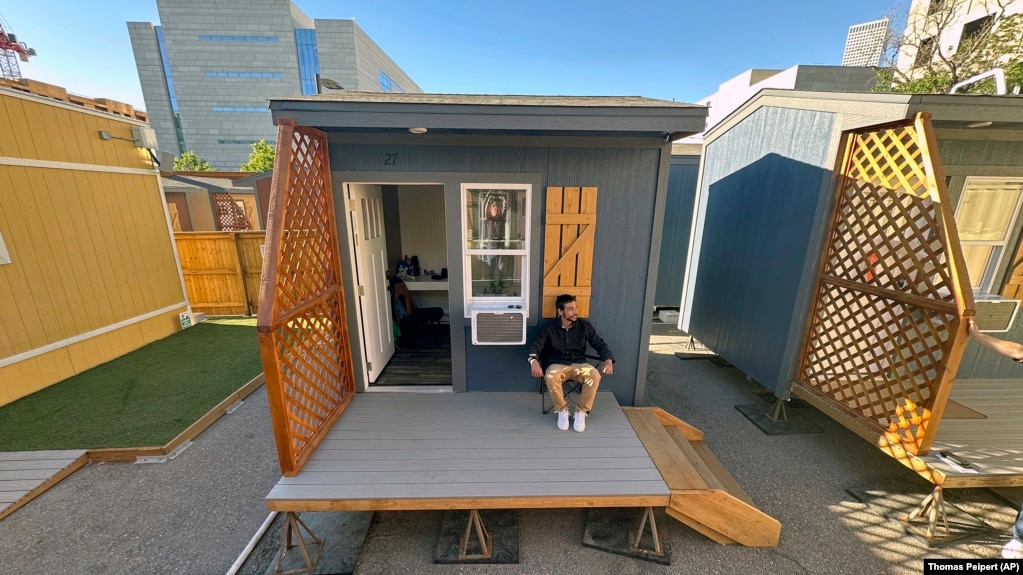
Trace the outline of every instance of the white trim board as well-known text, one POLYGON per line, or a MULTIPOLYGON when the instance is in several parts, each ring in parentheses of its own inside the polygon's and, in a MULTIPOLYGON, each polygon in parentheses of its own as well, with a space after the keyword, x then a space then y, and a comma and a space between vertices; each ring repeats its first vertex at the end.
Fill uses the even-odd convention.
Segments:
POLYGON ((128 168, 116 166, 110 166, 91 164, 51 161, 8 157, 0 157, 0 165, 40 168, 63 169, 67 170, 118 173, 150 176, 159 177, 159 171, 154 169, 128 168))
POLYGON ((88 339, 159 316, 183 308, 188 309, 188 302, 185 301, 156 310, 84 333, 25 352, 5 358, 0 359, 0 368, 4 367, 51 352, 88 339))

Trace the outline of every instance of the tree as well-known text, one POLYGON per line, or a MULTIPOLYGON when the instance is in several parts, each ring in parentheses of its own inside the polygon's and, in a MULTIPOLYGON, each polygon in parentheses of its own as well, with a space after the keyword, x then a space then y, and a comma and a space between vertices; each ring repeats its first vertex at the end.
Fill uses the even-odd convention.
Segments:
MULTIPOLYGON (((875 91, 913 93, 948 93, 954 85, 982 73, 998 68, 1005 70, 1008 90, 1023 83, 1023 14, 1003 15, 1011 0, 930 0, 916 3, 902 18, 889 16, 892 24, 879 71, 875 91), (967 13, 975 19, 964 23, 967 13)), ((994 81, 988 80, 966 87, 963 91, 971 93, 994 93, 994 81)))
POLYGON ((238 168, 243 172, 267 172, 273 170, 275 155, 275 148, 264 140, 261 140, 251 145, 252 150, 249 157, 248 161, 238 168))
POLYGON ((206 160, 200 157, 192 150, 188 150, 175 159, 173 167, 175 171, 210 172, 215 171, 206 160))

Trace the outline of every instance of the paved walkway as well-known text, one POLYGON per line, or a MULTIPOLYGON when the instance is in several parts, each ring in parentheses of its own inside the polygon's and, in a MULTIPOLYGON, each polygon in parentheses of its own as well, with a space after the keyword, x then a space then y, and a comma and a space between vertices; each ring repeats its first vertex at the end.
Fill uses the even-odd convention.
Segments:
MULTIPOLYGON (((652 342, 647 391, 649 404, 660 406, 704 431, 707 444, 765 512, 780 520, 783 526, 779 548, 759 549, 719 545, 673 521, 664 529, 675 559, 669 568, 582 547, 582 510, 528 510, 520 513, 520 565, 434 566, 432 555, 441 516, 440 512, 380 512, 375 515, 356 572, 362 574, 445 573, 587 573, 747 573, 770 574, 815 573, 921 573, 923 557, 998 557, 1016 510, 985 489, 947 490, 945 499, 998 528, 997 533, 931 550, 904 532, 900 523, 874 515, 847 493, 847 488, 870 487, 898 481, 926 495, 931 485, 809 406, 800 410, 823 429, 822 434, 766 436, 744 418, 733 406, 762 402, 739 371, 700 360, 680 361, 673 353, 682 349, 681 340, 658 328, 652 342)), ((122 574, 224 574, 266 517, 264 498, 279 478, 265 393, 262 389, 251 395, 237 411, 222 418, 176 459, 164 464, 90 464, 0 522, 0 574, 13 575, 47 573, 122 574)))

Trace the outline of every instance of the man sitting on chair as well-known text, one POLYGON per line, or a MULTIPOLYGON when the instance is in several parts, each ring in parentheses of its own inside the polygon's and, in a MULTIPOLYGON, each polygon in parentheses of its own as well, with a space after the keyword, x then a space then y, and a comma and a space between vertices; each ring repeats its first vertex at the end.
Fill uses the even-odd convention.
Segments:
POLYGON ((601 378, 600 373, 612 375, 614 361, 612 353, 608 346, 598 334, 591 323, 579 317, 576 298, 569 294, 562 294, 556 298, 557 317, 546 322, 541 327, 528 351, 532 377, 544 377, 558 416, 558 428, 563 431, 568 429, 569 412, 562 385, 567 380, 580 381, 582 389, 574 417, 574 430, 582 433, 585 429, 585 419, 592 406, 601 378), (587 344, 597 352, 601 360, 600 372, 586 361, 587 344), (541 364, 541 358, 547 362, 546 373, 541 364))

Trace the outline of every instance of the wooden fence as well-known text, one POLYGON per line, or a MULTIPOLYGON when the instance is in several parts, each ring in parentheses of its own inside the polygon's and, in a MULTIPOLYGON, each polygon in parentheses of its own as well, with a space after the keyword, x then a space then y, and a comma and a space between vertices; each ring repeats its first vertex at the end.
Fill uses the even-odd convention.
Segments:
POLYGON ((265 242, 265 231, 246 232, 175 232, 175 239, 190 303, 194 312, 200 312, 210 315, 253 315, 258 308, 259 300, 260 279, 263 265, 262 247, 265 242))

